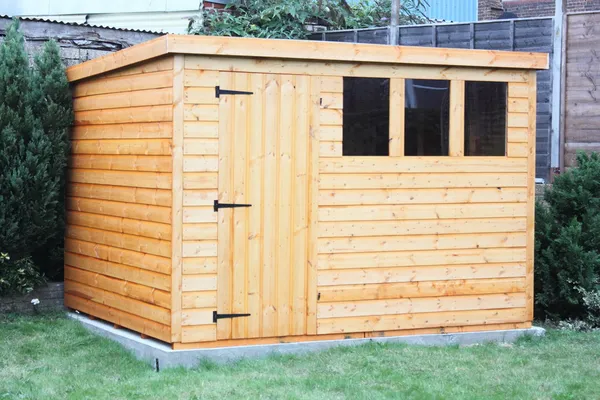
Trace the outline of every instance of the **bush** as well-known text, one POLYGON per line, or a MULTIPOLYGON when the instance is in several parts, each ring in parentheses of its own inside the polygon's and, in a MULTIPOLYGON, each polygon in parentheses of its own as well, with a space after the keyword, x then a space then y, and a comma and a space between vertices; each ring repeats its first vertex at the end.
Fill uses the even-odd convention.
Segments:
POLYGON ((44 282, 44 279, 35 266, 30 257, 26 257, 16 261, 12 261, 7 253, 0 253, 0 296, 4 296, 18 294, 26 294, 32 291, 36 285, 44 282))
MULTIPOLYGON (((190 26, 189 33, 205 35, 297 39, 305 39, 309 33, 306 29, 306 25, 313 23, 326 26, 330 29, 352 29, 390 25, 391 0, 358 0, 349 4, 344 0, 319 0, 297 1, 265 0, 233 0, 227 7, 225 12, 217 9, 204 9, 202 23, 190 26)), ((406 24, 426 21, 423 12, 423 5, 427 4, 427 0, 406 0, 401 3, 400 22, 406 24)))
MULTIPOLYGON (((72 109, 68 83, 56 43, 48 42, 31 67, 24 46, 24 39, 19 30, 19 23, 15 20, 7 29, 5 38, 0 47, 0 228, 0 248, 12 257, 3 264, 0 273, 3 277, 9 266, 16 266, 16 271, 24 271, 22 278, 31 277, 30 268, 33 256, 43 270, 50 254, 56 253, 55 249, 61 247, 64 230, 64 199, 65 177, 68 147, 67 130, 72 121, 72 109)), ((11 279, 6 282, 18 282, 11 279)))
POLYGON ((537 316, 553 319, 580 319, 592 324, 599 322, 600 310, 598 306, 600 267, 600 156, 596 154, 587 155, 582 153, 577 156, 578 167, 557 177, 551 189, 546 190, 544 201, 536 203, 535 284, 535 299, 537 316))

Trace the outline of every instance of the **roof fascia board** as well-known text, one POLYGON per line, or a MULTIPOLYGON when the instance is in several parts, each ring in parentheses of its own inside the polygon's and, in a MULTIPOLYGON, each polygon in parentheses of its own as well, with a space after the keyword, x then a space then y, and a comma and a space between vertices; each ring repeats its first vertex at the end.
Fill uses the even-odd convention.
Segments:
POLYGON ((462 49, 432 48, 405 46, 398 46, 295 40, 218 37, 212 36, 174 35, 170 34, 66 69, 69 81, 75 81, 171 53, 202 55, 214 55, 287 59, 299 59, 329 62, 354 62, 450 66, 520 69, 549 69, 548 54, 544 53, 462 49))

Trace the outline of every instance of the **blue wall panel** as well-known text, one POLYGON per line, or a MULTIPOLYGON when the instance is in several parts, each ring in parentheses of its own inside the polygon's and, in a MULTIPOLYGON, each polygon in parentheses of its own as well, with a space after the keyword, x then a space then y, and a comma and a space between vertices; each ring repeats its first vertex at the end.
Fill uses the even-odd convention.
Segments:
POLYGON ((442 20, 450 22, 470 22, 477 21, 477 0, 428 0, 429 6, 425 6, 424 14, 428 17, 435 20, 442 20))

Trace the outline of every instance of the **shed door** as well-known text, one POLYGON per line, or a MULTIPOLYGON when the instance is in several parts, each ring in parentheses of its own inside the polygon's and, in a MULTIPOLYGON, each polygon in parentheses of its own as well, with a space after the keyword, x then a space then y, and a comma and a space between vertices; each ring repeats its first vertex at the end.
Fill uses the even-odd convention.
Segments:
POLYGON ((310 76, 221 72, 219 90, 249 92, 253 94, 229 93, 221 94, 219 100, 219 202, 237 205, 251 204, 251 207, 218 208, 217 339, 227 339, 301 335, 306 334, 307 294, 307 240, 309 191, 308 170, 309 160, 310 76))

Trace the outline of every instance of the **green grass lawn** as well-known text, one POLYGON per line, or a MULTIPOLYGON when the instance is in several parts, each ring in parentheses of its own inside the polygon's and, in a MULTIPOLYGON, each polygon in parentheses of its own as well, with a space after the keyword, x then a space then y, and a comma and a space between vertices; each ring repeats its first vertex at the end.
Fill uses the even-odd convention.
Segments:
POLYGON ((600 333, 579 333, 550 330, 545 338, 525 338, 513 345, 487 345, 467 347, 422 348, 396 344, 372 344, 354 348, 340 348, 304 356, 281 356, 258 360, 248 360, 228 365, 205 363, 192 370, 172 369, 156 372, 148 365, 135 359, 116 344, 89 333, 77 323, 60 314, 34 317, 0 317, 0 371, 0 399, 227 399, 231 398, 316 399, 373 399, 377 398, 430 399, 600 399, 600 333))

